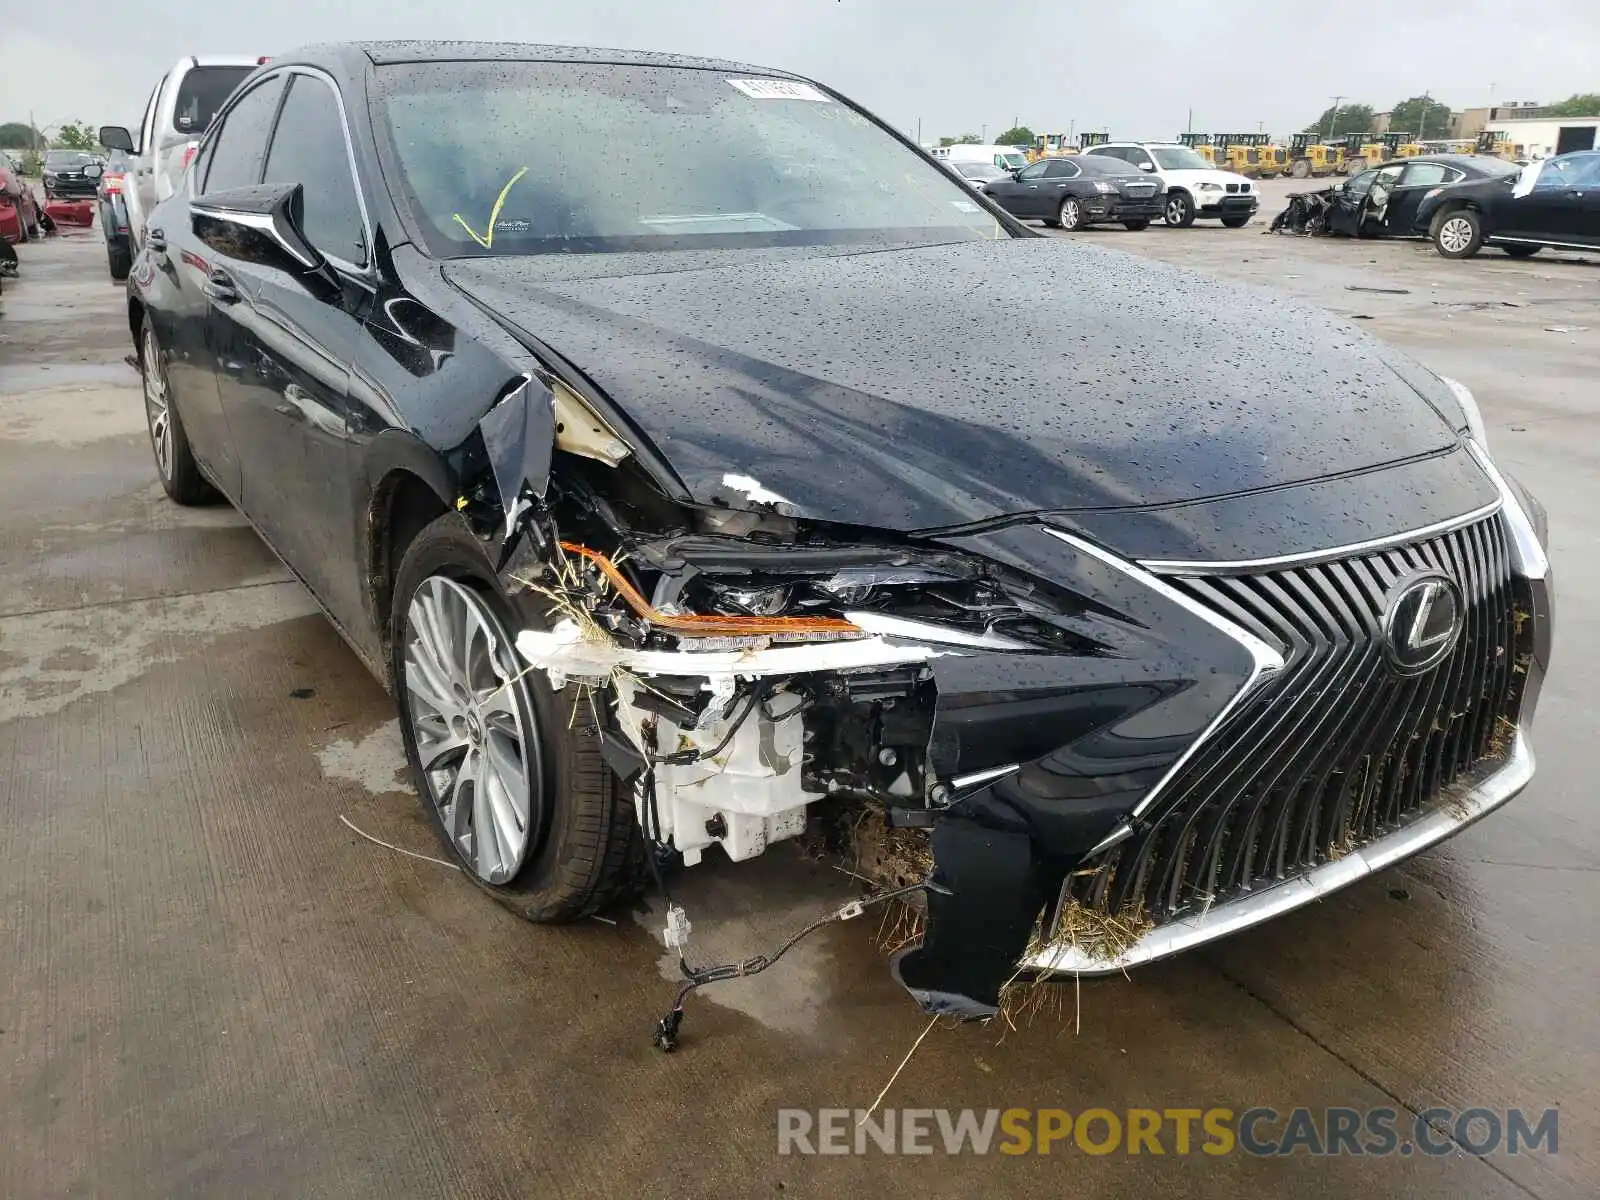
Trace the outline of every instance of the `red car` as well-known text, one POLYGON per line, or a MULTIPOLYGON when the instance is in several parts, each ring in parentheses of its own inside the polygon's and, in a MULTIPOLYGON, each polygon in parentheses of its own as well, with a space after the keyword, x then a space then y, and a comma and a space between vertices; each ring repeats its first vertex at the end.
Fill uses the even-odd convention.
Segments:
POLYGON ((15 163, 8 155, 0 150, 0 236, 10 242, 21 242, 42 236, 39 207, 35 196, 23 180, 15 163))

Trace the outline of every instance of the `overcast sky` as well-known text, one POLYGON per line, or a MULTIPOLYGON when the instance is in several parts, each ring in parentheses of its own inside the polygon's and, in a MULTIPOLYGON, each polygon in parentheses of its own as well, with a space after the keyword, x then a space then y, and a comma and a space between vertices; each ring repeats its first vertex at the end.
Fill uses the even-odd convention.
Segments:
POLYGON ((1408 0, 1395 4, 1309 0, 1179 0, 1092 7, 1036 0, 997 4, 966 0, 346 0, 68 0, 0 0, 0 121, 25 119, 30 107, 41 127, 74 117, 97 123, 136 123, 151 87, 171 63, 185 53, 276 53, 312 41, 397 37, 463 38, 660 49, 733 58, 794 70, 825 81, 913 134, 920 119, 923 138, 985 130, 991 138, 1018 118, 1037 132, 1106 127, 1117 137, 1170 137, 1185 126, 1192 106, 1195 130, 1291 132, 1306 125, 1338 95, 1382 109, 1424 90, 1458 108, 1508 100, 1549 100, 1600 88, 1600 0, 1408 0))

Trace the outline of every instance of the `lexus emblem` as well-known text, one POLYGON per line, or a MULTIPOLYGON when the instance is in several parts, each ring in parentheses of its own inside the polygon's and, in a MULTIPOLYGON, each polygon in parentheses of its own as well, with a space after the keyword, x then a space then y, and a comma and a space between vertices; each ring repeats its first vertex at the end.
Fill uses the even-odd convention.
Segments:
POLYGON ((1449 653, 1458 639, 1462 627, 1463 605, 1460 590, 1453 580, 1441 574, 1428 574, 1405 579, 1391 591, 1383 618, 1384 646, 1389 663, 1401 675, 1416 675, 1437 666, 1449 653))

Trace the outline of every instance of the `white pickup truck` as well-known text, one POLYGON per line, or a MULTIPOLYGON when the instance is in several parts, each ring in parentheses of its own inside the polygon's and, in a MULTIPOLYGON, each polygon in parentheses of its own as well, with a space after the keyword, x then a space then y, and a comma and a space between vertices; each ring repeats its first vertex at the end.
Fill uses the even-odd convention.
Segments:
POLYGON ((217 111, 241 82, 268 58, 233 54, 183 57, 165 74, 148 99, 137 141, 126 127, 106 126, 100 129, 100 142, 109 150, 122 149, 134 157, 133 171, 123 189, 133 253, 143 246, 147 213, 177 190, 188 164, 217 111))

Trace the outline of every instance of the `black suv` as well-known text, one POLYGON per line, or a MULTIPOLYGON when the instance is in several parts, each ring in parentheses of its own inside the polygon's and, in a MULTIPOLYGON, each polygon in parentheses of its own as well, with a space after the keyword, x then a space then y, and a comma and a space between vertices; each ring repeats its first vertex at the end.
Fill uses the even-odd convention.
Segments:
POLYGON ((1529 257, 1542 248, 1600 249, 1600 149, 1571 153, 1532 163, 1519 174, 1430 191, 1418 207, 1417 228, 1425 228, 1437 251, 1446 258, 1469 258, 1487 243, 1498 246, 1513 257, 1529 257))
POLYGON ((65 150, 49 150, 46 155, 43 166, 43 182, 47 197, 94 197, 99 189, 99 174, 86 171, 87 167, 101 162, 100 157, 87 151, 65 150))

